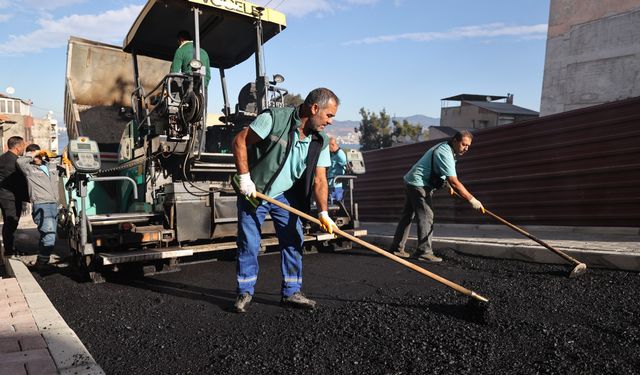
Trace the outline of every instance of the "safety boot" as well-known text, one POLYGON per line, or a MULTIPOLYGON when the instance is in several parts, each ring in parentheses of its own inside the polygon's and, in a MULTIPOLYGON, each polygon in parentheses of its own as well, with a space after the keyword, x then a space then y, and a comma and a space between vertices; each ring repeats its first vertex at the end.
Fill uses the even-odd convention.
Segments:
POLYGON ((234 304, 234 308, 235 312, 240 313, 246 313, 248 306, 250 303, 252 299, 252 295, 248 293, 244 293, 242 294, 237 296, 236 300, 234 304))
POLYGON ((316 302, 306 297, 299 291, 288 297, 282 297, 281 302, 282 306, 291 307, 303 309, 307 309, 311 310, 315 308, 316 302))
POLYGON ((394 251, 393 254, 401 258, 408 258, 412 255, 410 253, 404 250, 396 250, 398 251, 394 251))
POLYGON ((432 253, 421 253, 423 254, 414 253, 411 258, 420 261, 422 261, 432 263, 437 263, 442 262, 442 258, 436 256, 432 253))

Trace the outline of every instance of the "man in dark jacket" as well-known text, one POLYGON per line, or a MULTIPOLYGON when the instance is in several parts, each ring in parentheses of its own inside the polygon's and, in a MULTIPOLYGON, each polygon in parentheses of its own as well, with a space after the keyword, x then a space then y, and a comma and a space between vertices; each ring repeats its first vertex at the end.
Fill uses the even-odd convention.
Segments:
POLYGON ((327 137, 323 131, 326 125, 330 125, 339 105, 339 99, 330 89, 319 88, 310 92, 304 102, 297 108, 273 108, 266 110, 236 136, 233 143, 235 162, 238 172, 240 193, 247 197, 238 197, 238 247, 237 270, 238 296, 234 306, 236 312, 245 313, 251 300, 258 274, 258 256, 261 239, 261 226, 267 214, 271 216, 275 227, 281 252, 282 288, 282 305, 310 309, 315 308, 315 301, 304 296, 300 291, 302 283, 302 261, 303 233, 300 219, 276 205, 266 202, 255 202, 255 192, 259 191, 274 199, 303 211, 308 211, 313 194, 318 208, 320 221, 327 232, 332 233, 334 224, 327 214, 328 188, 326 170, 331 164, 327 137))
POLYGON ((0 207, 3 217, 3 224, 2 235, 4 247, 4 256, 8 257, 16 254, 14 246, 14 233, 18 226, 19 219, 22 213, 22 202, 27 200, 27 189, 26 182, 24 177, 17 168, 16 160, 24 153, 26 145, 22 137, 14 136, 9 138, 7 143, 8 151, 0 157, 0 207))

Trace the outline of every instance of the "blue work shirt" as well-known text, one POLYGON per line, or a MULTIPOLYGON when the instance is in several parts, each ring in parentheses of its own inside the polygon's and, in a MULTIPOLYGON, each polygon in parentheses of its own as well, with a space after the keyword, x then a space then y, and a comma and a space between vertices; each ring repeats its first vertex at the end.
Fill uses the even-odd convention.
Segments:
POLYGON ((331 163, 331 167, 328 171, 329 187, 342 188, 342 182, 335 183, 334 177, 339 176, 345 174, 347 162, 347 158, 345 153, 342 149, 338 149, 335 153, 330 154, 331 163))
POLYGON ((425 187, 434 188, 429 185, 429 179, 431 172, 431 155, 434 155, 434 167, 437 174, 444 180, 450 176, 455 177, 457 176, 455 167, 456 163, 453 150, 448 143, 440 143, 427 151, 409 171, 403 178, 406 184, 418 187, 425 187))
MULTIPOLYGON (((307 157, 309 148, 311 141, 311 136, 307 136, 302 140, 299 139, 299 133, 297 130, 294 134, 294 143, 282 169, 273 183, 266 192, 262 192, 266 195, 274 198, 290 189, 297 180, 301 178, 306 168, 307 157)), ((250 124, 250 128, 262 139, 268 137, 271 132, 273 125, 272 118, 269 113, 262 113, 250 124)), ((317 167, 330 167, 331 163, 329 147, 325 147, 320 153, 317 167)))

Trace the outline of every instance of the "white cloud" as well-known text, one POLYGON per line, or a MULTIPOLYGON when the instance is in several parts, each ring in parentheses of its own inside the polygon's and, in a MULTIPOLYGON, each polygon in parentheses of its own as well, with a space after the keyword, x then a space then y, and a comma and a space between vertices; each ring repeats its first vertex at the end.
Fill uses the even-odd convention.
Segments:
POLYGON ((96 15, 70 15, 57 20, 43 18, 38 21, 40 28, 28 34, 20 35, 10 35, 7 41, 0 43, 0 55, 19 55, 32 52, 40 52, 46 49, 64 47, 71 35, 109 43, 119 44, 122 40, 143 6, 132 5, 118 10, 112 10, 96 15))
POLYGON ((5 22, 13 17, 13 15, 11 14, 0 14, 0 23, 5 22))
POLYGON ((295 17, 304 17, 311 14, 321 18, 324 15, 347 9, 351 6, 363 6, 372 5, 380 2, 380 0, 279 0, 262 0, 260 1, 254 1, 258 4, 273 8, 284 13, 288 16, 295 17))
POLYGON ((44 10, 49 10, 64 7, 75 4, 82 3, 86 2, 86 0, 49 0, 45 1, 39 0, 22 0, 22 5, 33 9, 44 10))
MULTIPOLYGON (((320 15, 333 12, 334 8, 328 0, 304 0, 306 1, 295 0, 285 1, 278 6, 276 3, 277 10, 293 17, 303 17, 309 14, 314 14, 320 15)), ((272 3, 271 6, 275 6, 272 3)))
POLYGON ((374 44, 401 41, 425 42, 437 40, 447 40, 462 39, 513 36, 528 39, 542 39, 546 38, 547 28, 546 24, 511 26, 500 23, 491 23, 493 24, 467 26, 455 28, 442 32, 423 32, 386 35, 365 38, 344 42, 343 45, 374 44))

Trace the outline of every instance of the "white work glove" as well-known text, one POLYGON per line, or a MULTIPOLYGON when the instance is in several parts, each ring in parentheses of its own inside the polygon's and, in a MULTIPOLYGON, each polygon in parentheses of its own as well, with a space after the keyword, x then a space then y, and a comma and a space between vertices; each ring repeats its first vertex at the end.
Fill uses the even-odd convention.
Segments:
POLYGON ((254 198, 256 197, 256 187, 254 183, 251 179, 250 173, 249 172, 244 174, 239 174, 239 178, 240 186, 239 185, 240 192, 246 196, 254 198))
POLYGON ((470 200, 469 201, 473 208, 480 211, 484 214, 485 212, 485 210, 481 202, 474 197, 470 200))
POLYGON ((334 233, 333 232, 333 228, 335 225, 334 221, 330 218, 327 211, 321 211, 319 215, 319 220, 321 224, 322 229, 330 234, 334 233))

